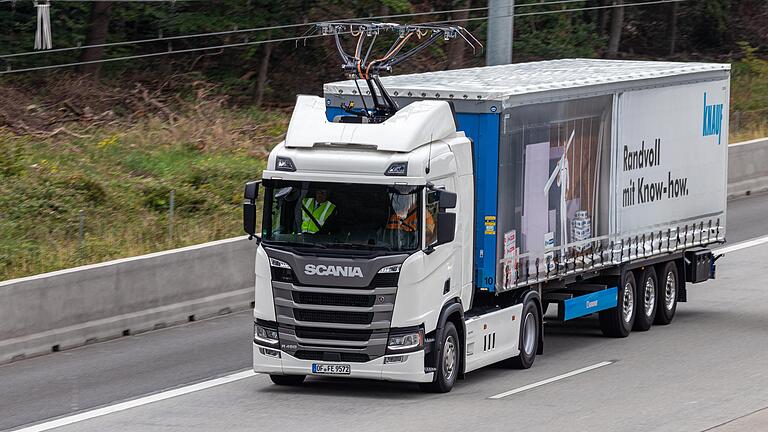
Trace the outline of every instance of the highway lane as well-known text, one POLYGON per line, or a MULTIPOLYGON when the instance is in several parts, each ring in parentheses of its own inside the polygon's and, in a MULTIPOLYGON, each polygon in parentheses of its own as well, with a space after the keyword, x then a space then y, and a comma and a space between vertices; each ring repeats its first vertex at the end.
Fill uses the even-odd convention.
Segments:
POLYGON ((649 431, 703 431, 717 425, 732 426, 751 420, 760 425, 759 410, 768 406, 768 370, 765 359, 768 354, 768 315, 766 311, 768 275, 763 271, 768 255, 768 243, 733 253, 723 259, 719 279, 689 290, 691 303, 682 306, 672 326, 655 327, 646 333, 633 333, 628 339, 610 339, 600 336, 595 319, 583 319, 572 325, 550 325, 547 351, 529 371, 516 371, 497 366, 469 374, 449 395, 421 394, 415 385, 313 378, 302 388, 274 387, 263 374, 66 426, 60 431, 203 431, 302 430, 439 431, 463 429, 549 431, 572 430, 649 431), (494 401, 492 395, 605 361, 612 364, 494 401))
MULTIPOLYGON (((659 388, 666 390, 659 395, 654 393, 650 405, 676 406, 675 400, 688 400, 675 414, 703 411, 699 408, 708 407, 690 430, 699 430, 768 406, 768 398, 763 397, 763 405, 752 400, 762 394, 757 383, 766 383, 741 372, 736 378, 727 373, 733 362, 742 362, 747 370, 759 369, 768 351, 744 352, 742 345, 759 345, 759 333, 752 344, 739 331, 748 323, 765 325, 761 311, 767 311, 761 290, 742 287, 750 294, 724 300, 720 287, 730 278, 746 282, 747 269, 730 255, 720 262, 720 279, 690 289, 690 303, 681 305, 675 324, 618 341, 600 337, 594 320, 587 319, 565 325, 547 326, 547 350, 531 371, 515 372, 496 367, 472 373, 449 396, 422 395, 411 385, 353 381, 342 382, 312 379, 303 390, 275 388, 264 375, 255 377, 71 426, 71 430, 94 429, 179 429, 247 428, 250 422, 272 414, 275 425, 288 420, 300 430, 312 425, 342 428, 359 424, 376 429, 384 424, 381 419, 402 416, 390 410, 405 409, 400 424, 405 430, 423 415, 409 407, 409 400, 426 404, 428 412, 456 421, 458 425, 485 424, 493 428, 495 420, 484 418, 496 410, 503 413, 542 404, 536 411, 559 409, 554 424, 582 417, 605 423, 607 414, 600 414, 594 401, 615 401, 617 394, 611 387, 626 387, 630 396, 617 399, 628 405, 621 407, 612 402, 610 411, 627 431, 646 423, 658 426, 660 421, 637 395, 659 388), (486 400, 489 396, 607 360, 619 360, 611 365, 496 401, 486 400), (710 392, 709 385, 734 404, 715 409, 710 396, 699 401, 691 395, 710 392), (735 345, 731 353, 711 339, 717 335, 729 335, 728 342, 735 345), (456 419, 460 403, 482 418, 456 419), (735 389, 750 388, 749 398, 738 398, 735 389), (633 415, 635 410, 649 414, 644 423, 633 415), (308 418, 316 414, 319 424, 308 418), (684 355, 669 354, 671 349, 684 355), (354 410, 344 407, 354 403, 354 410)), ((245 312, 0 366, 0 429, 11 428, 188 384, 248 368, 250 363, 251 314, 245 312)), ((729 203, 729 242, 745 240, 768 232, 763 226, 768 209, 768 196, 756 196, 729 203)), ((739 251, 731 255, 749 260, 751 254, 739 251)), ((677 417, 665 414, 671 428, 677 417)), ((759 262, 751 267, 762 268, 759 262)))

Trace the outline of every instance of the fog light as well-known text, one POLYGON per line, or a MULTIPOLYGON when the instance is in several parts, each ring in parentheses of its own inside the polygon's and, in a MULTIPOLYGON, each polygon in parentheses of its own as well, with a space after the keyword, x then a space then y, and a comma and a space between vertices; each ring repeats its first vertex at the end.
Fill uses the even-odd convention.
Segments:
POLYGON ((269 356, 272 357, 280 358, 280 353, 279 351, 261 347, 259 347, 259 352, 263 355, 269 356))
POLYGON ((384 364, 389 364, 402 363, 406 361, 408 357, 407 355, 399 355, 395 356, 391 356, 385 357, 384 362, 384 364))

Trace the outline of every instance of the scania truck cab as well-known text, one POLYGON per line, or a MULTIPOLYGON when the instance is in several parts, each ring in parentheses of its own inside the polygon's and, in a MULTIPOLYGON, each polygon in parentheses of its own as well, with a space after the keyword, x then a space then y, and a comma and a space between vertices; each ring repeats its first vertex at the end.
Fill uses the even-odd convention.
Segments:
POLYGON ((400 106, 397 111, 380 123, 348 115, 350 103, 374 103, 351 81, 327 84, 324 97, 299 95, 284 141, 272 150, 260 182, 250 182, 245 187, 244 226, 256 243, 253 368, 281 385, 300 385, 308 375, 338 376, 419 383, 427 391, 446 392, 467 372, 502 360, 517 368, 528 368, 543 351, 544 310, 554 304, 557 312, 547 319, 564 321, 596 313, 604 335, 625 338, 631 331, 671 322, 679 301, 686 301, 686 282, 698 283, 714 277, 714 257, 705 246, 725 240, 725 177, 727 133, 702 134, 702 122, 714 122, 704 105, 719 104, 727 115, 728 69, 725 65, 587 60, 564 60, 392 77, 384 82, 400 106), (263 198, 260 232, 256 233, 259 191, 263 198))
POLYGON ((299 381, 307 374, 347 374, 355 377, 433 383, 435 369, 441 366, 448 387, 462 371, 459 331, 464 332, 463 314, 472 304, 472 265, 473 176, 471 140, 457 130, 450 105, 443 101, 425 101, 411 104, 380 125, 336 123, 327 120, 325 98, 299 95, 286 140, 272 151, 262 181, 264 200, 262 238, 257 257, 254 369, 271 374, 277 382, 299 381), (316 203, 318 195, 333 205, 326 215, 313 215, 307 203, 316 203), (451 326, 443 342, 449 346, 440 360, 436 358, 435 342, 438 328, 443 332, 451 326))

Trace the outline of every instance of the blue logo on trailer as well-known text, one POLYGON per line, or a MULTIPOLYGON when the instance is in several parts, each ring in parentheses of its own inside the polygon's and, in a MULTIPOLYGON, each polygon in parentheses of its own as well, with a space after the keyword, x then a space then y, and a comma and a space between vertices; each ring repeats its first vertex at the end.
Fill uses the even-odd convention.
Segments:
POLYGON ((618 303, 618 287, 614 287, 603 290, 575 297, 564 301, 564 310, 562 316, 562 320, 568 320, 591 314, 597 312, 616 307, 618 303))
POLYGON ((723 104, 717 104, 707 105, 707 94, 705 91, 704 96, 703 121, 703 136, 718 136, 718 146, 721 142, 723 115, 723 104))

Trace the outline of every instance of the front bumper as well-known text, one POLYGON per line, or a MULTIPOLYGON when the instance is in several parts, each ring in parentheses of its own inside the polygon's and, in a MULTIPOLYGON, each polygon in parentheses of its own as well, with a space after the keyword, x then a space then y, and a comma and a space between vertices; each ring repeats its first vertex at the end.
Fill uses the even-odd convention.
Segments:
MULTIPOLYGON (((343 378, 359 378, 391 381, 424 383, 432 382, 434 373, 424 371, 424 351, 419 351, 406 354, 408 359, 403 362, 384 364, 385 356, 363 363, 341 363, 350 365, 351 375, 317 375, 343 378)), ((330 364, 335 362, 305 360, 299 359, 281 351, 279 358, 262 354, 259 350, 259 346, 253 343, 253 370, 258 373, 289 375, 316 375, 312 373, 312 363, 319 363, 330 364)))

